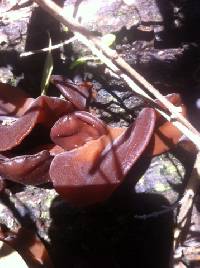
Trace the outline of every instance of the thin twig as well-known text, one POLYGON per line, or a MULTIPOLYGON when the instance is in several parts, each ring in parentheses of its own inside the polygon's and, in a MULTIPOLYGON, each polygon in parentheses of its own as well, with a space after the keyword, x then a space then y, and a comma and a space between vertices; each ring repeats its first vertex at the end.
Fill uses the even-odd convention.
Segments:
POLYGON ((41 49, 30 51, 24 52, 20 54, 20 57, 24 57, 29 56, 35 54, 43 53, 44 52, 48 52, 59 48, 64 46, 65 45, 66 45, 73 42, 77 39, 74 35, 73 37, 67 40, 65 40, 65 41, 55 45, 52 45, 52 46, 41 49))
POLYGON ((173 213, 174 209, 178 208, 176 207, 179 206, 179 202, 176 202, 176 203, 170 206, 165 207, 167 206, 165 206, 162 210, 153 212, 148 214, 139 215, 135 215, 134 217, 135 219, 144 220, 160 217, 161 216, 169 213, 173 213))
POLYGON ((177 216, 177 226, 174 232, 174 249, 178 249, 177 248, 180 242, 182 234, 185 229, 185 227, 187 223, 189 213, 190 213, 193 206, 194 200, 195 197, 200 185, 200 151, 197 155, 193 170, 182 198, 179 202, 180 206, 179 212, 177 216))
POLYGON ((162 111, 162 115, 169 121, 174 125, 194 143, 200 151, 200 135, 198 131, 190 124, 190 122, 183 117, 180 112, 178 108, 171 103, 155 88, 120 57, 117 52, 104 45, 99 38, 90 31, 77 22, 74 18, 68 18, 68 14, 61 7, 56 4, 51 0, 33 0, 36 2, 44 9, 63 24, 69 28, 78 38, 78 40, 85 44, 89 48, 91 49, 94 54, 98 56, 100 60, 104 63, 115 73, 125 81, 131 88, 134 91, 146 98, 154 104, 153 97, 159 100, 166 108, 169 112, 169 114, 162 111), (142 86, 148 92, 146 92, 140 87, 142 86), (139 85, 135 85, 137 81, 139 85))
POLYGON ((156 98, 163 104, 164 104, 167 109, 173 114, 173 119, 177 119, 190 129, 200 137, 200 135, 196 129, 182 116, 179 110, 176 106, 175 106, 169 101, 152 85, 141 75, 128 64, 124 59, 119 56, 117 52, 106 46, 102 43, 95 36, 95 43, 99 49, 100 49, 104 52, 107 57, 112 58, 112 60, 120 69, 121 70, 128 74, 131 78, 135 80, 147 90, 151 94, 156 98))

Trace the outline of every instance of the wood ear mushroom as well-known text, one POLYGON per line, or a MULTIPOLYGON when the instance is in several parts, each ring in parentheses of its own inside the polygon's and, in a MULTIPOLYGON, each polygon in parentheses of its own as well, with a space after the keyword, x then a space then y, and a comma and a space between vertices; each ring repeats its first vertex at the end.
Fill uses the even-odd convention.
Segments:
POLYGON ((87 103, 90 98, 92 86, 93 85, 89 82, 83 82, 77 85, 70 80, 69 79, 65 79, 63 76, 59 75, 52 75, 51 78, 51 82, 58 88, 61 93, 65 98, 67 100, 72 103, 77 110, 85 110, 87 103))
POLYGON ((99 139, 88 142, 84 145, 74 150, 62 153, 56 156, 52 162, 50 169, 50 176, 56 190, 69 202, 76 205, 88 205, 94 203, 101 202, 107 199, 112 193, 122 182, 127 173, 135 162, 143 152, 148 144, 153 132, 155 123, 155 113, 153 109, 145 108, 139 115, 135 122, 120 135, 117 137, 112 137, 111 131, 109 135, 104 135, 99 139))
MULTIPOLYGON (((24 184, 41 184, 50 180, 58 193, 71 204, 79 206, 94 204, 106 200, 123 181, 129 170, 144 152, 150 156, 164 152, 177 142, 181 135, 172 125, 161 118, 153 108, 144 108, 139 114, 137 119, 127 128, 112 128, 93 115, 85 111, 78 111, 85 109, 91 85, 87 84, 75 85, 66 80, 61 76, 53 76, 52 80, 67 100, 53 97, 41 96, 35 99, 31 98, 20 90, 16 89, 19 94, 15 99, 14 88, 7 85, 0 84, 0 154, 0 178, 10 180, 24 184), (39 136, 44 134, 45 142, 39 140, 35 142, 33 132, 40 125, 45 133, 39 132, 39 136), (34 144, 34 148, 23 147, 27 138, 34 144), (3 91, 7 88, 7 94, 3 91)), ((173 94, 167 97, 175 104, 182 105, 179 95, 173 94)), ((183 115, 186 110, 183 106, 183 115)))

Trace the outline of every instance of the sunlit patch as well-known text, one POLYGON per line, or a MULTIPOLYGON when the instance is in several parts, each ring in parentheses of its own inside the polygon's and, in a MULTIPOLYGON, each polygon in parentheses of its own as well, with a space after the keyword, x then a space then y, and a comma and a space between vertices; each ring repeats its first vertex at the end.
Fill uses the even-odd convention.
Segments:
POLYGON ((5 126, 10 126, 14 124, 16 122, 17 118, 13 117, 4 116, 0 116, 0 125, 5 126))

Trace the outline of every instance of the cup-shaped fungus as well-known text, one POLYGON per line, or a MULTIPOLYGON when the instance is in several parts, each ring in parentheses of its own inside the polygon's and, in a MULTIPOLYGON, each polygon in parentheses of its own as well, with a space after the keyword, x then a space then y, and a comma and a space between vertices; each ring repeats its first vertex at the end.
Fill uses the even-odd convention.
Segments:
POLYGON ((103 135, 98 139, 90 141, 76 149, 62 153, 56 156, 52 162, 50 168, 50 176, 56 191, 69 202, 76 205, 87 205, 104 201, 110 196, 115 189, 119 186, 130 169, 146 148, 153 133, 155 122, 155 113, 153 109, 149 108, 145 108, 140 113, 134 123, 129 126, 124 132, 113 139, 112 135, 103 135))
POLYGON ((0 133, 1 137, 0 142, 0 151, 5 151, 10 150, 20 144, 32 131, 38 124, 42 125, 46 128, 50 129, 55 122, 57 120, 63 115, 73 110, 72 104, 62 99, 44 96, 41 96, 34 100, 31 104, 24 112, 25 113, 18 118, 14 113, 15 117, 5 116, 6 115, 0 116, 0 133))
POLYGON ((53 142, 66 150, 71 150, 80 146, 91 140, 95 140, 103 135, 108 134, 108 127, 99 119, 93 115, 87 112, 81 111, 83 112, 78 111, 62 117, 55 123, 56 124, 52 127, 50 135, 53 142))
POLYGON ((31 155, 23 155, 10 158, 0 158, 0 173, 2 178, 20 183, 27 184, 37 185, 49 181, 49 168, 52 158, 49 153, 48 151, 41 151, 41 152, 31 155))
POLYGON ((2 155, 0 159, 0 174, 1 178, 10 180, 26 184, 40 184, 45 182, 50 179, 48 172, 50 163, 52 159, 48 150, 43 150, 43 149, 36 151, 33 147, 38 144, 39 146, 43 142, 41 136, 45 142, 50 141, 49 134, 51 128, 56 121, 62 116, 74 110, 74 106, 68 101, 53 97, 41 96, 35 99, 29 97, 21 90, 4 84, 0 84, 0 95, 1 99, 0 106, 0 151, 2 155), (34 150, 35 154, 30 155, 34 150), (23 150, 23 155, 18 155, 22 152, 23 150), (38 126, 42 126, 42 128, 38 128, 38 126), (27 146, 29 142, 29 147, 27 146))
MULTIPOLYGON (((0 157, 0 178, 6 179, 26 184, 41 184, 51 179, 57 192, 70 203, 82 206, 105 201, 123 181, 129 170, 145 150, 148 156, 159 154, 168 150, 179 141, 181 134, 174 126, 159 115, 151 108, 144 108, 139 114, 137 119, 127 128, 114 128, 110 127, 90 113, 76 110, 84 110, 90 94, 91 84, 85 83, 77 85, 61 76, 53 76, 51 79, 67 100, 54 97, 42 96, 35 99, 31 98, 24 92, 8 85, 0 84, 0 157), (32 147, 23 147, 29 140, 32 147), (43 126, 38 132, 37 126, 43 126), (22 155, 18 155, 21 151, 26 152, 22 155), (37 135, 33 134, 37 130, 37 135), (38 140, 35 142, 36 136, 38 140)), ((182 114, 185 115, 185 108, 182 104, 180 96, 176 94, 172 94, 166 97, 174 104, 182 107, 182 114)), ((160 107, 165 110, 161 104, 157 102, 160 107)))
POLYGON ((69 101, 74 105, 75 109, 80 110, 84 110, 88 101, 90 98, 91 94, 92 84, 89 82, 84 82, 77 84, 74 83, 70 80, 61 75, 52 75, 51 78, 51 82, 59 89, 61 93, 65 98, 65 99, 69 101))
POLYGON ((0 84, 0 115, 10 115, 21 116, 27 109, 34 99, 29 97, 24 91, 20 89, 7 84, 1 83, 0 84))

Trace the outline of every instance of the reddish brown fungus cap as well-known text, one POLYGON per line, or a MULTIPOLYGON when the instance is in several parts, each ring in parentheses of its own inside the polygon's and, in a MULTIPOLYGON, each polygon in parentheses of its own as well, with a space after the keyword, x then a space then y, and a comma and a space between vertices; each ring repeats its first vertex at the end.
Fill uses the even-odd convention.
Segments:
POLYGON ((57 98, 49 97, 45 96, 41 96, 34 100, 25 112, 25 114, 18 118, 9 118, 1 120, 0 130, 0 137, 1 135, 0 144, 0 152, 10 150, 17 146, 29 135, 36 125, 41 124, 45 127, 50 129, 53 125, 60 117, 69 112, 73 111, 73 107, 72 104, 64 100, 57 98))
POLYGON ((5 179, 24 184, 30 184, 35 185, 43 183, 49 181, 49 168, 52 158, 49 153, 48 151, 42 151, 42 152, 32 155, 24 155, 11 158, 5 158, 7 157, 0 158, 0 176, 5 179))
POLYGON ((0 150, 1 152, 5 151, 10 150, 20 144, 25 138, 32 130, 36 123, 37 122, 38 114, 37 112, 30 112, 32 113, 28 113, 20 118, 11 119, 11 121, 8 116, 8 118, 1 121, 0 130, 0 138, 1 136, 0 143, 0 150))
POLYGON ((84 82, 77 84, 68 79, 64 78, 64 76, 58 75, 52 75, 51 78, 51 82, 59 89, 61 93, 66 99, 72 103, 77 110, 84 110, 86 107, 86 105, 89 100, 91 94, 92 84, 89 82, 84 82))
POLYGON ((22 90, 18 88, 8 85, 9 84, 0 83, 0 115, 10 115, 21 116, 27 110, 30 105, 34 100, 33 98, 32 98, 22 90))
POLYGON ((155 123, 155 113, 153 109, 147 108, 140 112, 140 113, 134 124, 130 125, 130 127, 120 135, 113 139, 111 132, 107 135, 103 135, 99 139, 90 141, 77 149, 62 153, 56 156, 52 162, 50 169, 50 176, 54 186, 58 193, 70 203, 81 206, 101 202, 107 199, 112 193, 121 183, 127 173, 135 162, 143 152, 148 144, 153 132, 155 123))
POLYGON ((71 150, 80 146, 91 140, 95 140, 101 136, 107 134, 108 132, 107 126, 100 120, 98 118, 87 112, 75 112, 71 114, 65 116, 59 119, 52 128, 50 136, 53 142, 66 150, 71 150))

